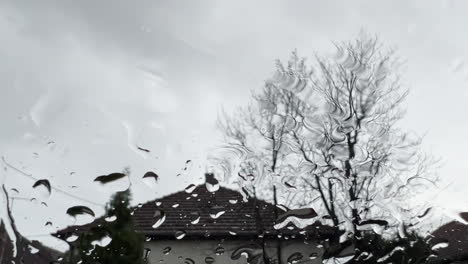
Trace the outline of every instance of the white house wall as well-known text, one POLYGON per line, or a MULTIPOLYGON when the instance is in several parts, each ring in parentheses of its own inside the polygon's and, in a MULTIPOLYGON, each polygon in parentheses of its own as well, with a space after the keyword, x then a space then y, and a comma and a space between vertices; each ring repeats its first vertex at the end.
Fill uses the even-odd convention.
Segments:
MULTIPOLYGON (((214 258, 215 263, 247 264, 247 258, 243 256, 237 260, 231 260, 232 252, 240 247, 248 245, 250 241, 240 240, 231 240, 222 242, 219 240, 158 240, 156 241, 146 242, 145 247, 150 249, 151 251, 148 257, 148 264, 155 264, 165 263, 172 264, 205 264, 208 257, 214 258), (225 251, 221 254, 216 255, 216 249, 222 247, 225 251), (165 254, 163 252, 168 250, 170 247, 170 251, 165 254)), ((295 263, 307 263, 312 264, 317 263, 321 263, 321 257, 323 253, 323 248, 316 243, 305 244, 300 241, 282 241, 282 263, 286 264, 289 257, 293 254, 297 252, 301 253, 303 257, 302 260, 295 263), (309 256, 317 256, 311 260, 309 256)), ((277 241, 269 240, 267 243, 267 253, 276 257, 277 241)))

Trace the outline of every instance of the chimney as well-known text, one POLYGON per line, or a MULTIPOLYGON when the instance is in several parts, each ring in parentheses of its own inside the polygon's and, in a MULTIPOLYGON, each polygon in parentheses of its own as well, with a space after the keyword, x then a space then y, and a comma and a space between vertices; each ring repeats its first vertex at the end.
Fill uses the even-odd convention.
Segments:
POLYGON ((208 183, 213 185, 218 183, 218 181, 215 177, 214 173, 207 173, 209 172, 205 173, 205 183, 208 183))

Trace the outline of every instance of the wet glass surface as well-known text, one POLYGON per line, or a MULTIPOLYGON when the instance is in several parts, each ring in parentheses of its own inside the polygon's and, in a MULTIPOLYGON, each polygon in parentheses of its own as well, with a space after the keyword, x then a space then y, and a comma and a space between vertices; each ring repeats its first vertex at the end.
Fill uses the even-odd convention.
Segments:
POLYGON ((0 82, 0 166, 0 264, 41 263, 89 264, 152 263, 276 263, 460 263, 468 260, 468 201, 465 194, 467 165, 468 103, 467 39, 465 33, 467 4, 460 1, 330 1, 326 2, 246 1, 225 2, 203 1, 45 1, 7 0, 0 3, 0 82))

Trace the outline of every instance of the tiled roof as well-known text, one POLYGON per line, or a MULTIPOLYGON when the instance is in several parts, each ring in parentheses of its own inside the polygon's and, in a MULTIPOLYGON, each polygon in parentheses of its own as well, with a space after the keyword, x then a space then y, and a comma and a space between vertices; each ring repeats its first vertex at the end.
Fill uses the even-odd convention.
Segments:
MULTIPOLYGON (((276 216, 282 215, 284 211, 267 202, 257 199, 251 199, 244 201, 242 195, 237 191, 222 187, 213 192, 208 191, 205 183, 146 203, 137 207, 134 211, 133 217, 135 224, 135 229, 150 238, 166 238, 173 239, 180 235, 189 238, 193 237, 210 239, 216 237, 233 239, 245 237, 256 237, 264 231, 265 235, 289 237, 308 235, 309 237, 326 236, 332 235, 335 230, 327 226, 323 226, 317 223, 308 227, 304 230, 300 230, 291 223, 280 230, 274 230, 276 216), (154 226, 160 218, 164 218, 160 225, 154 226)), ((81 233, 103 222, 102 217, 89 225, 69 227, 57 233, 57 237, 64 237, 71 233, 81 233)))
POLYGON ((193 191, 189 192, 185 191, 178 192, 145 204, 139 208, 134 212, 134 218, 137 230, 147 235, 166 236, 174 236, 174 232, 184 231, 187 236, 211 236, 256 235, 263 230, 268 233, 275 233, 274 226, 276 217, 275 213, 280 214, 285 212, 269 203, 259 200, 251 199, 245 202, 242 196, 239 192, 223 187, 214 192, 209 192, 204 185, 195 186, 193 191), (155 213, 165 215, 165 221, 157 228, 151 227, 156 223, 155 213))
MULTIPOLYGON (((468 260, 468 225, 457 221, 452 221, 440 227, 432 233, 433 238, 430 240, 435 244, 444 242, 449 244, 447 247, 440 248, 436 250, 437 253, 440 259, 444 259, 461 260, 461 259, 468 260)), ((468 221, 468 213, 462 213, 461 217, 468 221)))

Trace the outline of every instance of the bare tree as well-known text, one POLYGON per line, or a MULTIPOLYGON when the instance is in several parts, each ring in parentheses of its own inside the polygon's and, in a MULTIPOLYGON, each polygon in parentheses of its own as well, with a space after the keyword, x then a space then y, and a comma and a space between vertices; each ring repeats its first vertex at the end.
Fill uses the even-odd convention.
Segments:
POLYGON ((404 115, 402 104, 409 92, 401 86, 398 71, 400 62, 392 50, 385 50, 377 39, 364 36, 350 42, 335 44, 338 52, 336 56, 329 58, 316 55, 312 67, 307 67, 304 60, 294 52, 286 66, 278 62, 276 74, 265 85, 262 91, 254 94, 252 103, 231 116, 224 113, 219 119, 219 125, 225 136, 225 149, 233 150, 239 159, 238 174, 234 176, 245 180, 250 177, 252 184, 270 191, 272 183, 279 187, 283 193, 282 202, 294 206, 311 206, 321 213, 323 220, 346 231, 348 236, 357 242, 361 235, 361 230, 371 229, 379 233, 385 229, 398 230, 401 236, 405 235, 405 227, 415 227, 428 211, 427 205, 411 200, 415 195, 424 191, 436 182, 428 170, 432 161, 420 150, 421 138, 410 134, 398 127, 398 122, 404 115))
MULTIPOLYGON (((281 183, 277 176, 284 175, 286 170, 291 169, 293 164, 287 161, 293 153, 291 147, 290 132, 297 123, 296 118, 303 114, 297 108, 305 106, 293 91, 278 86, 275 79, 267 81, 261 92, 252 94, 253 102, 246 107, 241 109, 233 115, 228 115, 224 111, 218 120, 218 125, 225 135, 225 143, 224 148, 230 150, 240 158, 237 175, 241 179, 248 182, 252 180, 255 185, 266 182, 281 183)), ((297 80, 290 83, 283 83, 282 86, 294 87, 298 88, 306 85, 311 73, 307 71, 303 60, 297 58, 296 65, 289 65, 289 74, 297 76, 297 80)), ((278 70, 283 67, 278 61, 278 70)))

